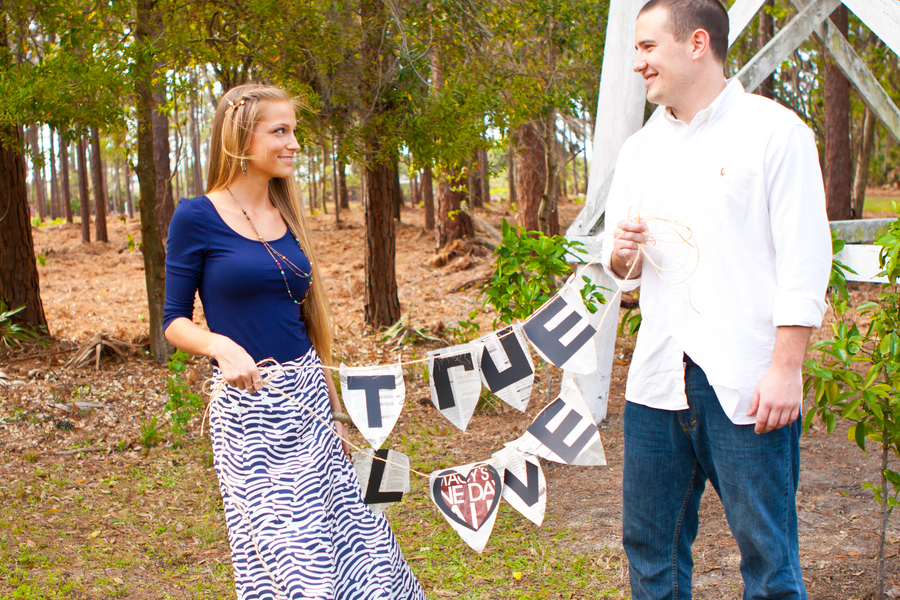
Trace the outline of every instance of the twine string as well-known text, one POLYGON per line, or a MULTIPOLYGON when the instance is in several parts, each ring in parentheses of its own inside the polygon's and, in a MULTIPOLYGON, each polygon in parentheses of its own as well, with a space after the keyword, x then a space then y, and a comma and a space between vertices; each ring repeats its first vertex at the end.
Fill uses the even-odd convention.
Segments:
MULTIPOLYGON (((669 285, 677 285, 690 278, 696 270, 696 264, 683 280, 676 282, 667 281, 661 273, 678 271, 686 265, 677 265, 674 269, 663 270, 649 253, 647 248, 655 248, 665 256, 672 258, 669 254, 662 251, 657 246, 660 239, 666 240, 667 234, 675 241, 667 241, 663 243, 681 243, 697 252, 697 263, 699 262, 699 249, 690 228, 659 211, 654 211, 660 216, 647 215, 630 207, 627 217, 634 222, 656 222, 669 225, 671 232, 658 232, 653 235, 645 234, 645 242, 638 244, 639 251, 664 282, 669 285)), ((275 385, 269 385, 278 375, 288 370, 319 369, 339 372, 340 368, 322 364, 312 365, 302 365, 286 367, 271 358, 266 358, 257 364, 263 385, 288 400, 294 402, 320 422, 340 440, 356 450, 364 450, 349 439, 339 434, 334 427, 309 407, 286 394, 275 385)), ((211 385, 208 393, 211 399, 205 410, 201 424, 201 436, 213 403, 220 398, 225 387, 231 387, 223 377, 214 376, 202 384, 204 392, 211 385)), ((614 299, 623 292, 624 282, 631 278, 640 261, 634 260, 631 264, 629 270, 607 304, 606 308, 596 328, 600 330, 612 307, 614 299)), ((522 322, 522 327, 536 317, 555 299, 560 295, 562 289, 574 280, 574 272, 549 300, 522 322)), ((373 455, 373 459, 407 470, 421 477, 430 478, 431 474, 426 474, 404 465, 373 455)), ((402 348, 398 365, 402 367, 427 362, 430 357, 402 361, 402 348)), ((584 266, 596 265, 606 249, 601 249, 584 266)), ((510 335, 515 335, 516 330, 512 329, 502 334, 490 334, 501 340, 510 335)), ((466 354, 472 352, 470 348, 456 353, 441 354, 441 358, 466 354)), ((625 232, 613 238, 613 242, 619 239, 625 232)), ((486 346, 485 342, 478 342, 481 347, 486 346)), ((238 388, 232 388, 242 393, 238 388)))

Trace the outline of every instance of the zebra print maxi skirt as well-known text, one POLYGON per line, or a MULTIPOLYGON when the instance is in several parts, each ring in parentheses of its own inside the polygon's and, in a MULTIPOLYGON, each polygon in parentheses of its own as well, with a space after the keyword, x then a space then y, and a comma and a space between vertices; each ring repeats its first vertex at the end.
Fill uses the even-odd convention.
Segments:
POLYGON ((384 515, 374 515, 363 502, 360 484, 351 464, 344 455, 338 438, 320 421, 300 406, 311 408, 317 416, 333 426, 330 405, 323 370, 316 368, 294 369, 290 367, 321 364, 313 349, 299 359, 283 364, 285 370, 275 376, 261 393, 244 393, 228 386, 212 402, 210 421, 215 466, 223 499, 238 599, 243 600, 317 599, 322 600, 425 600, 425 594, 409 568, 384 515))

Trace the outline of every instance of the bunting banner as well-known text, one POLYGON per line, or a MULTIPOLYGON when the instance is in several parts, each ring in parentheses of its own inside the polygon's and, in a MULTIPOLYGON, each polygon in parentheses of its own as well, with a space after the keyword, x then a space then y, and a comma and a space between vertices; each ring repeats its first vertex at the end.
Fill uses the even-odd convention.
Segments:
POLYGON ((432 472, 430 479, 431 499, 451 526, 472 549, 479 553, 483 551, 494 525, 503 488, 504 467, 502 463, 493 460, 432 472))
POLYGON ((507 447, 492 456, 503 461, 505 465, 504 486, 502 496, 511 506, 536 525, 541 526, 546 510, 547 490, 546 481, 538 459, 536 457, 524 454, 512 448, 507 447))
POLYGON ((529 402, 534 380, 534 365, 521 325, 515 324, 481 337, 473 343, 483 346, 480 363, 482 381, 485 387, 515 409, 524 412, 529 402))
POLYGON ((389 506, 400 501, 404 494, 410 493, 410 482, 409 459, 405 454, 392 450, 367 448, 353 453, 352 462, 363 491, 364 502, 369 506, 373 513, 378 514, 382 512, 389 506))
POLYGON ((426 353, 428 357, 429 380, 432 402, 441 414, 460 430, 465 431, 478 403, 482 387, 480 364, 481 345, 465 344, 426 353))
POLYGON ((341 363, 340 377, 343 401, 354 424, 373 448, 379 448, 390 434, 399 417, 405 401, 405 388, 400 361, 395 365, 368 367, 349 367, 341 363))
POLYGON ((597 359, 595 346, 591 341, 597 331, 591 324, 579 290, 567 284, 561 288, 558 294, 538 309, 522 326, 529 340, 541 357, 555 366, 575 373, 586 374, 595 373, 597 366, 597 359))
POLYGON ((540 412, 522 437, 505 445, 524 453, 542 457, 548 460, 570 465, 595 466, 606 464, 605 455, 597 427, 591 419, 581 414, 561 398, 557 398, 540 412))

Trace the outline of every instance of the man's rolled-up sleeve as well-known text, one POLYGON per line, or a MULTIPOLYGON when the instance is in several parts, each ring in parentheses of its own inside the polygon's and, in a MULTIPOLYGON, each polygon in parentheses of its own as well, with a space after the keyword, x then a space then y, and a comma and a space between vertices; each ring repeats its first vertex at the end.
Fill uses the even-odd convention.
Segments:
POLYGON ((766 151, 767 191, 770 223, 775 253, 777 288, 773 310, 773 322, 775 326, 820 326, 826 309, 825 298, 832 262, 831 236, 826 211, 824 187, 813 133, 804 125, 799 123, 772 139, 766 151))

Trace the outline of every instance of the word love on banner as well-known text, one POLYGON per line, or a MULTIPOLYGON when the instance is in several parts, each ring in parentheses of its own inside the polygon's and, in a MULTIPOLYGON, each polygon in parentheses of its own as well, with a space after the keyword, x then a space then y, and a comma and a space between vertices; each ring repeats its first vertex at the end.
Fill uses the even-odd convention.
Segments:
POLYGON ((480 362, 482 347, 476 344, 465 344, 435 351, 428 352, 428 368, 432 402, 441 414, 460 430, 465 431, 479 400, 482 388, 480 362))
POLYGON ((475 463, 431 473, 430 482, 431 498, 449 524, 472 549, 479 553, 483 551, 494 525, 503 488, 503 466, 496 467, 489 463, 475 463))
POLYGON ((597 331, 590 323, 588 314, 579 291, 568 284, 563 286, 557 295, 542 306, 522 325, 528 339, 542 357, 555 366, 575 373, 586 374, 595 373, 597 366, 597 358, 594 344, 589 343, 597 331))
POLYGON ((524 453, 541 457, 556 462, 573 465, 594 466, 606 464, 605 454, 598 430, 591 418, 581 414, 562 398, 558 398, 537 415, 522 437, 505 445, 524 453))
POLYGON ((373 448, 379 448, 390 434, 398 419, 405 401, 405 386, 400 362, 395 365, 371 367, 348 367, 343 364, 339 367, 343 401, 352 420, 363 436, 373 448))
POLYGON ((536 525, 540 526, 545 515, 547 494, 546 480, 537 458, 508 447, 494 454, 492 458, 505 464, 504 486, 502 496, 510 505, 536 525))
POLYGON ((379 514, 392 504, 400 501, 404 495, 410 492, 409 458, 404 454, 393 450, 385 449, 376 450, 369 448, 354 452, 352 462, 360 483, 363 493, 364 501, 374 513, 379 514))

